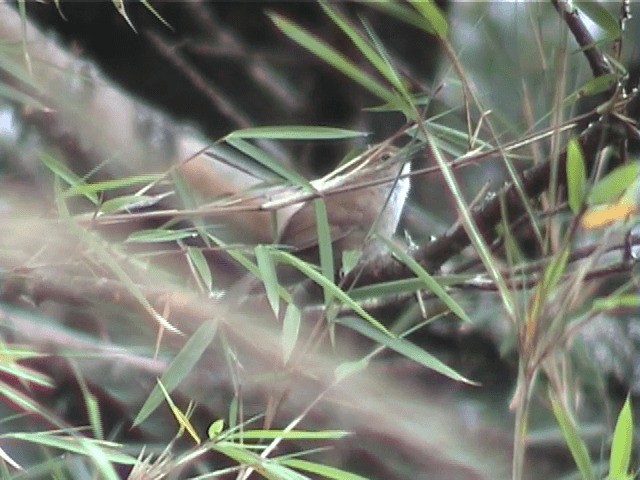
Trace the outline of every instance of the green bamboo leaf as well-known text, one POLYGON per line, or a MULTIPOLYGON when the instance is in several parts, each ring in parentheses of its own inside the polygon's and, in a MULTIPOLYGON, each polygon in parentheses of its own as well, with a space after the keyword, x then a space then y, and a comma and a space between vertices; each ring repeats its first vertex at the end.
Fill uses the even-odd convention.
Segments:
POLYGON ((225 137, 226 142, 238 150, 252 158, 262 165, 286 180, 295 185, 301 186, 310 192, 313 191, 313 188, 307 179, 282 165, 282 163, 263 150, 248 142, 239 137, 235 137, 233 132, 225 137))
POLYGON ((291 439, 300 440, 339 439, 350 435, 348 431, 336 430, 304 431, 305 430, 287 430, 271 429, 267 430, 258 429, 254 430, 246 430, 230 433, 224 436, 224 441, 237 440, 266 440, 278 439, 293 440, 291 439))
MULTIPOLYGON (((215 337, 217 329, 217 321, 211 320, 202 323, 185 344, 170 364, 165 372, 159 380, 168 393, 172 392, 189 373, 191 373, 196 364, 215 337)), ((162 388, 157 384, 141 408, 133 422, 133 426, 139 425, 163 402, 164 398, 162 388)))
POLYGON ((177 230, 162 229, 151 229, 134 232, 125 240, 125 243, 147 243, 170 242, 190 238, 195 238, 198 234, 191 229, 177 230))
POLYGON ((607 74, 592 78, 587 81, 577 90, 576 94, 578 98, 580 97, 596 95, 610 89, 618 80, 618 75, 614 73, 607 74))
POLYGON ((91 392, 80 370, 75 362, 71 362, 72 369, 81 391, 88 419, 95 439, 104 440, 104 434, 103 430, 99 404, 97 397, 91 392))
POLYGON ((224 427, 224 420, 220 419, 214 421, 209 427, 207 431, 208 437, 209 439, 213 439, 217 437, 223 431, 224 427))
MULTIPOLYGON (((357 301, 361 301, 389 296, 411 293, 415 292, 424 288, 425 284, 424 280, 419 278, 415 278, 404 279, 378 283, 355 288, 350 291, 350 296, 357 301)), ((441 287, 443 287, 460 284, 473 278, 473 275, 466 274, 464 275, 431 276, 441 287)))
POLYGON ((557 401, 551 391, 549 393, 553 412, 562 432, 566 443, 581 474, 582 479, 587 480, 595 480, 595 476, 592 466, 587 447, 583 440, 579 436, 577 428, 569 414, 561 403, 557 401))
POLYGON ((572 137, 569 141, 567 147, 567 158, 566 167, 568 195, 568 204, 574 214, 578 213, 584 201, 587 181, 586 168, 583 154, 579 143, 576 137, 572 137))
POLYGON ((366 369, 370 362, 368 356, 354 361, 349 361, 341 363, 335 370, 334 374, 337 382, 341 382, 345 378, 366 369))
POLYGON ((55 432, 9 432, 1 435, 0 438, 5 439, 13 439, 58 449, 60 450, 83 455, 88 455, 90 446, 92 446, 99 449, 101 455, 111 462, 124 465, 133 465, 137 462, 136 458, 118 451, 123 445, 116 443, 103 440, 97 440, 84 437, 80 435, 66 435, 55 432))
POLYGON ((287 307, 283 321, 282 342, 282 347, 283 363, 285 364, 288 362, 297 342, 301 321, 301 316, 300 311, 296 305, 291 302, 287 307))
POLYGON ((198 445, 202 442, 201 441, 193 425, 190 421, 187 414, 183 413, 175 404, 161 381, 157 379, 157 385, 160 389, 171 411, 179 425, 179 429, 178 435, 179 437, 185 429, 198 445))
POLYGON ((333 9, 326 1, 322 0, 319 4, 323 10, 340 29, 345 33, 360 52, 364 55, 374 68, 394 86, 397 91, 402 92, 406 99, 408 96, 403 84, 384 51, 381 42, 376 42, 376 38, 372 31, 368 29, 369 34, 376 44, 377 52, 368 42, 354 27, 350 22, 333 9))
POLYGON ((92 183, 81 183, 70 187, 64 194, 68 196, 79 195, 85 195, 124 188, 128 188, 143 184, 148 184, 160 181, 167 176, 164 174, 145 174, 114 179, 92 183))
POLYGON ((253 467, 260 471, 261 476, 269 480, 308 480, 308 478, 272 460, 263 458, 255 453, 248 450, 247 447, 241 444, 232 442, 220 441, 210 445, 211 449, 219 452, 235 461, 240 465, 253 467))
POLYGON ((455 314, 462 320, 466 322, 471 321, 463 309, 444 289, 424 268, 396 244, 383 236, 378 236, 392 253, 403 263, 423 282, 424 286, 435 295, 455 314))
POLYGON ((368 3, 371 7, 381 11, 388 15, 393 17, 401 21, 424 31, 431 35, 437 35, 435 29, 427 19, 415 10, 401 3, 388 0, 384 0, 368 3))
POLYGON ((456 381, 464 382, 473 386, 478 384, 466 378, 421 348, 402 338, 394 337, 382 334, 376 329, 354 317, 339 318, 337 322, 347 327, 408 358, 426 367, 456 381))
POLYGON ((410 2, 414 7, 418 11, 422 14, 424 18, 428 21, 436 35, 443 39, 447 39, 449 27, 445 16, 438 6, 431 0, 410 0, 410 2))
POLYGON ((279 461, 283 464, 293 468, 331 479, 340 480, 366 480, 366 478, 346 471, 344 470, 318 463, 295 458, 290 458, 279 461))
POLYGON ((619 414, 614 431, 612 442, 608 479, 612 480, 625 478, 629 476, 633 477, 629 471, 633 439, 633 422, 630 396, 627 396, 626 400, 619 414))
POLYGON ((596 299, 593 304, 593 310, 607 310, 619 308, 627 308, 640 307, 640 297, 636 294, 616 294, 604 298, 596 299))
POLYGON ((47 107, 37 99, 9 85, 5 84, 0 84, 0 97, 12 101, 31 107, 37 110, 46 110, 47 107))
MULTIPOLYGON (((154 197, 143 195, 126 195, 118 197, 106 201, 100 204, 99 212, 102 214, 108 214, 132 210, 138 207, 139 205, 153 201, 154 197)), ((64 196, 68 197, 68 189, 64 196)))
MULTIPOLYGON (((26 11, 24 10, 25 4, 24 0, 18 2, 22 22, 22 57, 24 61, 17 61, 0 51, 0 65, 5 71, 25 85, 27 85, 41 94, 43 90, 33 77, 29 53, 26 47, 26 11)), ((7 53, 10 55, 13 50, 11 50, 7 53)))
MULTIPOLYGON (((316 215, 316 221, 321 273, 332 283, 334 283, 334 270, 333 249, 326 205, 323 199, 319 198, 313 201, 316 215)), ((333 297, 329 288, 323 288, 325 306, 329 306, 333 297)))
POLYGON ((299 259, 290 253, 282 251, 274 252, 279 261, 292 266, 297 269, 324 289, 329 289, 332 296, 342 302, 378 330, 382 332, 386 335, 392 336, 392 333, 382 324, 367 312, 347 294, 322 274, 315 269, 310 264, 299 259))
POLYGON ((568 247, 566 247, 554 257, 545 269, 541 283, 544 290, 547 291, 553 291, 553 290, 560 280, 566 269, 570 252, 568 247))
POLYGON ((335 68, 351 79, 365 88, 384 101, 395 106, 401 110, 404 110, 404 103, 401 98, 397 94, 368 75, 357 65, 352 62, 339 52, 298 25, 275 13, 269 13, 268 15, 278 29, 297 43, 335 68))
POLYGON ((621 166, 613 170, 595 184, 589 193, 588 200, 589 205, 612 203, 619 199, 640 175, 640 162, 636 161, 621 166))
POLYGON ((279 317, 280 297, 279 292, 280 286, 277 277, 275 265, 270 248, 264 245, 259 245, 255 247, 255 252, 257 265, 260 276, 265 288, 268 301, 276 317, 279 317))
POLYGON ((157 12, 149 2, 148 0, 140 0, 140 4, 141 2, 156 18, 168 28, 172 31, 175 31, 173 27, 157 12))
POLYGON ((229 420, 229 429, 234 430, 237 424, 239 404, 238 397, 239 396, 235 395, 234 396, 230 403, 229 408, 229 412, 228 416, 229 420))
POLYGON ((597 2, 590 0, 577 0, 574 4, 605 32, 609 40, 614 40, 620 37, 622 33, 619 22, 604 6, 597 2))
MULTIPOLYGON (((60 161, 48 153, 43 152, 39 155, 42 162, 54 175, 62 180, 72 187, 79 188, 86 186, 86 182, 60 161)), ((99 203, 99 197, 94 193, 88 192, 83 195, 96 205, 99 203)))
POLYGON ((319 126, 284 125, 286 126, 265 126, 241 129, 233 132, 225 138, 259 139, 282 140, 331 140, 355 138, 368 136, 369 133, 345 129, 319 126))
MULTIPOLYGON (((546 267, 541 280, 537 285, 531 298, 531 302, 527 318, 527 322, 537 322, 544 305, 548 303, 549 299, 547 298, 548 292, 552 292, 564 273, 568 262, 569 254, 569 248, 565 247, 563 250, 554 256, 546 267)), ((534 324, 529 324, 527 331, 533 331, 534 324)))
POLYGON ((56 384, 51 377, 48 376, 30 368, 15 362, 7 363, 2 362, 0 365, 0 371, 12 377, 16 380, 47 388, 54 388, 56 384))
POLYGON ((137 31, 127 14, 124 2, 123 0, 112 0, 112 2, 118 13, 124 18, 126 22, 132 30, 136 33, 137 33, 137 31))
POLYGON ((211 270, 207 261, 202 251, 202 249, 194 247, 187 247, 186 251, 187 253, 187 257, 191 266, 195 269, 199 279, 206 288, 207 292, 211 293, 213 286, 213 280, 211 270))

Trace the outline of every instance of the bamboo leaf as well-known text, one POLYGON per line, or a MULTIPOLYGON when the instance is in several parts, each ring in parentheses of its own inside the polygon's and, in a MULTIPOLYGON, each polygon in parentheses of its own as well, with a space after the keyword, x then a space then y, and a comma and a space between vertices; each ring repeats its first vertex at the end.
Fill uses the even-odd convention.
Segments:
POLYGON ((259 139, 284 140, 332 140, 365 137, 369 133, 345 129, 320 126, 284 125, 286 126, 265 126, 241 129, 233 132, 226 137, 228 138, 259 139))
POLYGON ((339 52, 298 25, 275 13, 269 13, 269 16, 275 25, 286 35, 297 43, 335 68, 342 73, 386 102, 402 110, 404 103, 399 95, 395 93, 364 72, 360 67, 349 60, 339 52))
POLYGON ((576 137, 572 137, 569 141, 567 147, 567 155, 566 170, 568 187, 568 204, 574 214, 577 214, 581 208, 584 201, 587 179, 585 162, 580 145, 576 137))
POLYGON ((629 470, 632 450, 633 436, 633 422, 630 396, 627 396, 626 400, 619 414, 614 431, 611 450, 609 471, 608 478, 612 480, 620 478, 625 478, 630 475, 629 470))
POLYGON ((283 321, 282 344, 283 363, 287 363, 295 347, 298 338, 301 320, 301 316, 300 311, 295 304, 291 303, 287 307, 283 321))
MULTIPOLYGON (((189 373, 191 373, 196 364, 215 337, 217 329, 217 321, 211 320, 202 323, 191 337, 185 344, 170 364, 165 372, 159 380, 168 393, 172 392, 189 373)), ((157 384, 141 408, 133 423, 133 426, 139 425, 163 402, 163 394, 161 386, 157 384)))
POLYGON ((636 161, 621 166, 616 168, 596 183, 591 190, 588 197, 588 203, 591 205, 603 203, 612 203, 618 199, 633 183, 640 175, 640 162, 636 161))
POLYGON ((404 339, 382 334, 377 330, 356 318, 352 317, 338 319, 337 322, 348 327, 386 347, 414 361, 451 379, 473 385, 478 384, 466 378, 421 348, 410 342, 404 339))
POLYGON ((331 295, 341 301, 375 328, 387 335, 392 336, 392 333, 382 324, 367 312, 347 294, 332 282, 319 272, 313 268, 310 264, 299 259, 288 252, 279 251, 273 253, 277 255, 278 260, 292 266, 300 271, 306 276, 322 287, 330 290, 331 295))
POLYGON ((280 286, 277 277, 275 265, 270 248, 264 245, 259 245, 255 247, 256 260, 261 279, 264 285, 269 303, 276 317, 279 317, 280 297, 279 292, 280 286))
POLYGON ((462 320, 469 323, 471 320, 463 309, 444 289, 424 268, 404 251, 398 247, 395 243, 384 237, 378 236, 392 253, 414 273, 423 283, 425 287, 435 295, 455 314, 462 320))
POLYGON ((431 0, 410 0, 410 2, 423 16, 429 23, 437 36, 445 40, 448 35, 449 26, 445 16, 436 4, 431 0))
POLYGON ((581 474, 581 477, 585 480, 595 480, 595 476, 592 466, 587 447, 583 440, 579 436, 578 431, 571 417, 562 404, 549 392, 553 412, 562 432, 566 443, 581 474))

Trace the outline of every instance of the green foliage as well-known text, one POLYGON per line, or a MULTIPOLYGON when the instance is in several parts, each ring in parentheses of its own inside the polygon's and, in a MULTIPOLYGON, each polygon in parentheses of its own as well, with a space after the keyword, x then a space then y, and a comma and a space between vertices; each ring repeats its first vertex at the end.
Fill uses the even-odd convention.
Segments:
POLYGON ((167 394, 173 391, 193 369, 195 365, 200 359, 215 337, 217 332, 218 322, 214 320, 203 322, 174 358, 159 380, 160 383, 156 386, 149 396, 133 421, 133 425, 140 425, 162 402, 164 397, 163 390, 167 394))
POLYGON ((576 138, 571 138, 567 145, 567 176, 568 202, 571 209, 574 214, 578 213, 583 203, 584 199, 587 179, 585 161, 579 144, 576 138))
POLYGON ((563 434, 566 443, 570 450, 574 460, 584 480, 594 480, 595 476, 586 444, 580 438, 577 427, 569 412, 562 403, 555 399, 550 391, 552 409, 554 414, 563 434))

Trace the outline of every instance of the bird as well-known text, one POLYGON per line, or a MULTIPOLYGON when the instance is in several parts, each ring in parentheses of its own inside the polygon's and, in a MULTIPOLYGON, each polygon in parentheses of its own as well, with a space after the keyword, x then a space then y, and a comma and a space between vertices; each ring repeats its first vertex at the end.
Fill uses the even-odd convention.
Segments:
MULTIPOLYGON (((325 203, 335 264, 341 260, 343 252, 350 250, 362 252, 361 259, 365 260, 382 252, 379 244, 372 232, 389 238, 395 234, 410 188, 410 164, 398 148, 383 143, 369 148, 362 154, 325 176, 311 183, 325 203)), ((318 232, 316 220, 316 210, 312 201, 296 204, 296 209, 281 230, 277 243, 292 250, 294 254, 306 260, 318 262, 318 232)))

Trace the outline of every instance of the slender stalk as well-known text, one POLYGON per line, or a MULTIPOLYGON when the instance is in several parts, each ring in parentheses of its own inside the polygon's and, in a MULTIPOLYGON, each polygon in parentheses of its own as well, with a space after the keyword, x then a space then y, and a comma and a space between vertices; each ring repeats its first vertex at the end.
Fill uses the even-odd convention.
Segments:
POLYGON ((530 372, 528 367, 529 363, 526 354, 520 358, 518 373, 518 378, 516 391, 512 404, 515 408, 515 414, 514 437, 512 463, 512 480, 520 480, 523 478, 526 447, 526 440, 528 428, 529 410, 532 392, 535 380, 535 375, 530 372))

